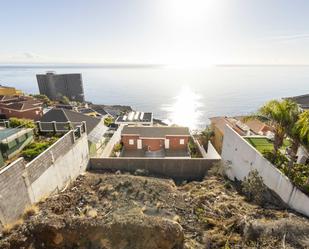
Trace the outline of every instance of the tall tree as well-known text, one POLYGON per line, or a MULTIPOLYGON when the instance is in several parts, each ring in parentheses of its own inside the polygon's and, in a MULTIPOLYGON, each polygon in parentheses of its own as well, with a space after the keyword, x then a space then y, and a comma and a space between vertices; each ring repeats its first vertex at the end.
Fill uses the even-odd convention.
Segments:
POLYGON ((274 129, 275 136, 274 139, 274 149, 276 153, 283 144, 284 139, 286 135, 292 135, 293 126, 294 126, 298 119, 299 113, 299 109, 296 103, 290 100, 286 99, 281 101, 275 100, 270 101, 260 108, 256 116, 260 119, 269 123, 274 129))
POLYGON ((299 115, 299 118, 295 126, 296 131, 299 136, 300 141, 308 148, 309 148, 309 110, 305 111, 299 115))

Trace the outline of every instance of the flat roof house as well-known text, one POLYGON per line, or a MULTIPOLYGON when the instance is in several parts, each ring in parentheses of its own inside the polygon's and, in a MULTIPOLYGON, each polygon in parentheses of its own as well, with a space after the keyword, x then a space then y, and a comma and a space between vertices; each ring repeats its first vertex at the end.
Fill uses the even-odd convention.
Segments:
POLYGON ((15 156, 27 145, 32 142, 33 138, 33 130, 28 128, 27 129, 21 128, 1 128, 0 131, 0 168, 4 165, 6 160, 10 159, 15 156))
POLYGON ((153 123, 153 114, 150 112, 130 112, 130 113, 120 116, 116 119, 115 124, 136 125, 152 125, 153 123))
POLYGON ((173 127, 161 126, 163 127, 155 126, 125 126, 122 131, 121 136, 121 141, 123 145, 123 150, 122 157, 127 157, 189 157, 188 146, 190 135, 189 129, 186 127, 173 127))

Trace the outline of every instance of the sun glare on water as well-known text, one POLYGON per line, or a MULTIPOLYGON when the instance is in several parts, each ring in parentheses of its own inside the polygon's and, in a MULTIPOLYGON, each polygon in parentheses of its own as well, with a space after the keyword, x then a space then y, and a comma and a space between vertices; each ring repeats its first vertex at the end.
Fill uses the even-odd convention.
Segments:
POLYGON ((188 127, 191 129, 197 129, 198 127, 201 116, 200 108, 202 107, 200 95, 195 93, 188 87, 182 87, 178 95, 172 99, 175 101, 171 104, 162 107, 162 109, 168 112, 168 120, 167 120, 170 125, 174 124, 188 127))

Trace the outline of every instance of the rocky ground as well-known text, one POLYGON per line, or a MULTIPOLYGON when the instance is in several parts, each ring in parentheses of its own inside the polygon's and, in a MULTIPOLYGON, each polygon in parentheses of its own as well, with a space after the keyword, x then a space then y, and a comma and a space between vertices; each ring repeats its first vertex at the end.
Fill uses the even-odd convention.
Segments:
POLYGON ((49 248, 138 249, 170 249, 243 248, 309 248, 309 220, 303 217, 267 204, 263 207, 247 202, 231 182, 219 176, 209 176, 200 182, 183 183, 176 185, 174 180, 118 173, 114 174, 108 173, 103 174, 87 173, 79 178, 62 192, 46 199, 26 211, 21 221, 4 228, 0 240, 0 248, 24 248, 28 249, 49 248))

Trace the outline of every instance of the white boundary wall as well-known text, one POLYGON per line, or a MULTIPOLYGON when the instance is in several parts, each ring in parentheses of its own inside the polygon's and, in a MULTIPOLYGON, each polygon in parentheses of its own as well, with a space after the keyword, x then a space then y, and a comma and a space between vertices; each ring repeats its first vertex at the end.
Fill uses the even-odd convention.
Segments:
POLYGON ((252 170, 256 169, 263 178, 265 185, 279 195, 284 202, 292 209, 309 217, 309 197, 292 184, 288 177, 286 176, 266 159, 263 156, 260 152, 259 152, 229 126, 226 126, 224 136, 223 147, 221 157, 227 164, 228 168, 226 171, 227 176, 232 180, 235 178, 242 181, 248 174, 252 170))

